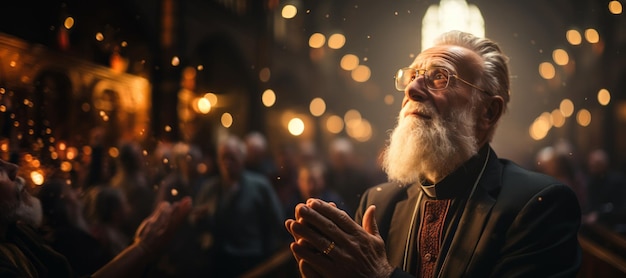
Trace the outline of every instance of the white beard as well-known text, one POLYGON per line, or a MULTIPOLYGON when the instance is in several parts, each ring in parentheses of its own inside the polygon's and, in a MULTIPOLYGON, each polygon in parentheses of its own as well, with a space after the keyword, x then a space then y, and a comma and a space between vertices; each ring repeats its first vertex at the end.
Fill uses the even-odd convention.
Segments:
POLYGON ((389 144, 382 156, 382 166, 390 180, 405 184, 420 182, 429 177, 437 179, 431 182, 437 182, 452 172, 477 152, 478 148, 475 136, 475 118, 472 112, 471 105, 461 111, 454 113, 445 119, 435 113, 433 108, 420 103, 410 102, 401 110, 398 120, 398 124, 390 135, 389 144), (432 117, 431 121, 410 116, 404 117, 404 111, 414 111, 418 107, 432 117))

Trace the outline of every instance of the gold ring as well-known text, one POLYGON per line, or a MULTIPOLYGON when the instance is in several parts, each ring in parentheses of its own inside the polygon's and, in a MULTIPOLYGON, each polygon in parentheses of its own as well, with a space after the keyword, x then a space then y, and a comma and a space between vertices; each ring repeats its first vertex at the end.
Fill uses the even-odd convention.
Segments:
POLYGON ((329 245, 323 252, 326 256, 327 255, 335 248, 335 242, 333 241, 331 241, 329 245))

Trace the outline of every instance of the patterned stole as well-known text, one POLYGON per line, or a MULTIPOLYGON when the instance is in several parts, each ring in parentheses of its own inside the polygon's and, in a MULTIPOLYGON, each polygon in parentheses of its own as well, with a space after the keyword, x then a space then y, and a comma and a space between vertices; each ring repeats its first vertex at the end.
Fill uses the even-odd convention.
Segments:
POLYGON ((418 261, 418 271, 419 277, 434 277, 437 259, 440 251, 440 247, 446 215, 450 206, 451 201, 449 198, 444 200, 425 200, 422 216, 422 224, 419 232, 418 251, 419 256, 418 261))

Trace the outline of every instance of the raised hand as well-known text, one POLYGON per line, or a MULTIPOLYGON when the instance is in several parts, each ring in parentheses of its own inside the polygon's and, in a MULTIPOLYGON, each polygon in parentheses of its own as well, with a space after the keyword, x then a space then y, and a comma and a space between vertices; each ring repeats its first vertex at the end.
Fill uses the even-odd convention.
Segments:
POLYGON ((393 271, 393 267, 389 265, 386 255, 384 242, 379 234, 374 216, 375 206, 370 206, 364 214, 362 226, 353 221, 351 217, 344 211, 338 209, 333 205, 318 199, 309 199, 306 204, 299 204, 295 210, 296 219, 290 219, 285 222, 286 227, 295 240, 290 247, 298 263, 301 274, 305 277, 388 277, 393 271))

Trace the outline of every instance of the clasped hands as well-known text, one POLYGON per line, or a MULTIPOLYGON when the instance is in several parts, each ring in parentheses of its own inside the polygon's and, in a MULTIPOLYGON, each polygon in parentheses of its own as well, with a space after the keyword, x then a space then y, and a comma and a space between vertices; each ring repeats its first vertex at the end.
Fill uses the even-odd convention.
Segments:
POLYGON ((305 203, 298 204, 295 208, 295 219, 286 219, 285 226, 294 239, 290 247, 303 277, 389 277, 393 271, 393 267, 388 263, 385 251, 385 243, 379 234, 374 215, 376 209, 373 205, 367 208, 363 216, 362 225, 357 224, 346 212, 338 209, 334 203, 328 203, 318 199, 311 198, 305 203))

